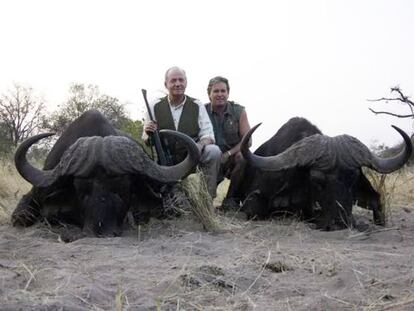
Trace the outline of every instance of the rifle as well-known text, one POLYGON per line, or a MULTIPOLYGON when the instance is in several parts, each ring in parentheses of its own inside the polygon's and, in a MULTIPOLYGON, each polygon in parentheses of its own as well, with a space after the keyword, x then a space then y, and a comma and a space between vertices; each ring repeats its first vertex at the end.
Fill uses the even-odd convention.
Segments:
MULTIPOLYGON (((157 155, 158 158, 161 165, 168 165, 167 159, 163 150, 160 138, 158 129, 154 132, 153 132, 151 136, 153 139, 154 144, 157 155)), ((145 89, 141 89, 147 109, 150 121, 154 121, 150 107, 147 98, 147 92, 145 89)))

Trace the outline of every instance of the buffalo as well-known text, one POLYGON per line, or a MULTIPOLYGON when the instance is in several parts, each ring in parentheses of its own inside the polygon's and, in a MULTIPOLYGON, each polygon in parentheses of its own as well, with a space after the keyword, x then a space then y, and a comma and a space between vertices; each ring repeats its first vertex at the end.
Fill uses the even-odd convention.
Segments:
POLYGON ((29 193, 23 196, 12 215, 12 224, 18 226, 30 226, 40 218, 44 218, 51 223, 65 223, 80 226, 85 234, 100 236, 118 236, 122 234, 123 226, 128 210, 132 212, 136 221, 143 220, 158 206, 162 205, 161 192, 165 185, 172 185, 190 173, 198 162, 200 154, 196 144, 190 137, 178 132, 166 130, 162 134, 173 136, 184 144, 188 152, 187 157, 175 166, 162 166, 153 161, 138 142, 116 130, 100 112, 91 109, 77 119, 67 128, 56 142, 46 158, 43 170, 38 169, 30 164, 26 157, 28 149, 38 141, 54 134, 48 133, 36 135, 22 142, 15 153, 15 165, 21 176, 34 186, 29 193))
POLYGON ((248 149, 248 142, 254 132, 260 124, 252 128, 242 140, 241 151, 247 163, 240 175, 242 179, 230 181, 237 184, 236 190, 227 194, 227 199, 234 199, 243 201, 242 208, 248 218, 265 219, 277 214, 294 214, 305 220, 310 220, 316 223, 317 227, 323 230, 333 230, 355 226, 355 222, 352 213, 352 208, 355 204, 373 211, 374 224, 383 225, 385 221, 381 207, 380 195, 373 187, 363 172, 362 167, 367 167, 383 174, 387 174, 395 171, 402 167, 408 160, 412 152, 412 145, 410 139, 406 133, 393 125, 403 138, 405 144, 397 155, 387 158, 381 158, 372 153, 364 144, 354 137, 347 135, 331 137, 322 134, 319 129, 306 119, 297 117, 291 119, 270 139, 258 148, 254 154, 248 149))

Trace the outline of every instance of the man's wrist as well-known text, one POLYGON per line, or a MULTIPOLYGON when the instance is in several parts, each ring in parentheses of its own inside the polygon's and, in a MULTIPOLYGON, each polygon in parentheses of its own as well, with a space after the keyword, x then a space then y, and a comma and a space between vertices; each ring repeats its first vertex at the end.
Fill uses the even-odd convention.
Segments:
POLYGON ((227 153, 227 154, 230 158, 232 155, 230 150, 228 150, 227 153))

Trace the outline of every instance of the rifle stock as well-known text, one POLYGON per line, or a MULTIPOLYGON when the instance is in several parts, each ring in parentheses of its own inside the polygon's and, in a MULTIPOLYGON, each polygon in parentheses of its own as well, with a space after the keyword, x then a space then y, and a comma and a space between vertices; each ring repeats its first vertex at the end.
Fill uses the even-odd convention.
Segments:
MULTIPOLYGON (((169 164, 165 155, 161 142, 158 129, 156 131, 152 133, 151 137, 152 137, 157 155, 158 158, 161 165, 167 165, 169 164)), ((150 107, 147 98, 147 91, 144 89, 142 89, 142 92, 147 109, 150 121, 154 121, 150 107)))

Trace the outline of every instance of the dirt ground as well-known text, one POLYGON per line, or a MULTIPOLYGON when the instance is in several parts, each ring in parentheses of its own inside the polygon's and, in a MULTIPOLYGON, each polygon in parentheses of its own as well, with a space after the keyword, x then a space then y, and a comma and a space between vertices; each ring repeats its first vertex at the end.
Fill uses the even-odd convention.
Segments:
MULTIPOLYGON (((310 225, 287 219, 273 222, 244 221, 241 214, 228 213, 219 217, 227 230, 220 233, 205 232, 199 224, 189 217, 162 221, 158 220, 141 227, 128 229, 121 238, 81 238, 69 243, 63 242, 68 231, 73 233, 74 228, 50 229, 45 224, 23 229, 12 228, 7 222, 0 225, 0 310, 414 310, 414 209, 408 205, 395 208, 389 224, 386 228, 369 225, 367 231, 347 230, 324 232, 312 229, 310 225)), ((358 222, 369 223, 372 216, 359 208, 356 212, 358 222)))

